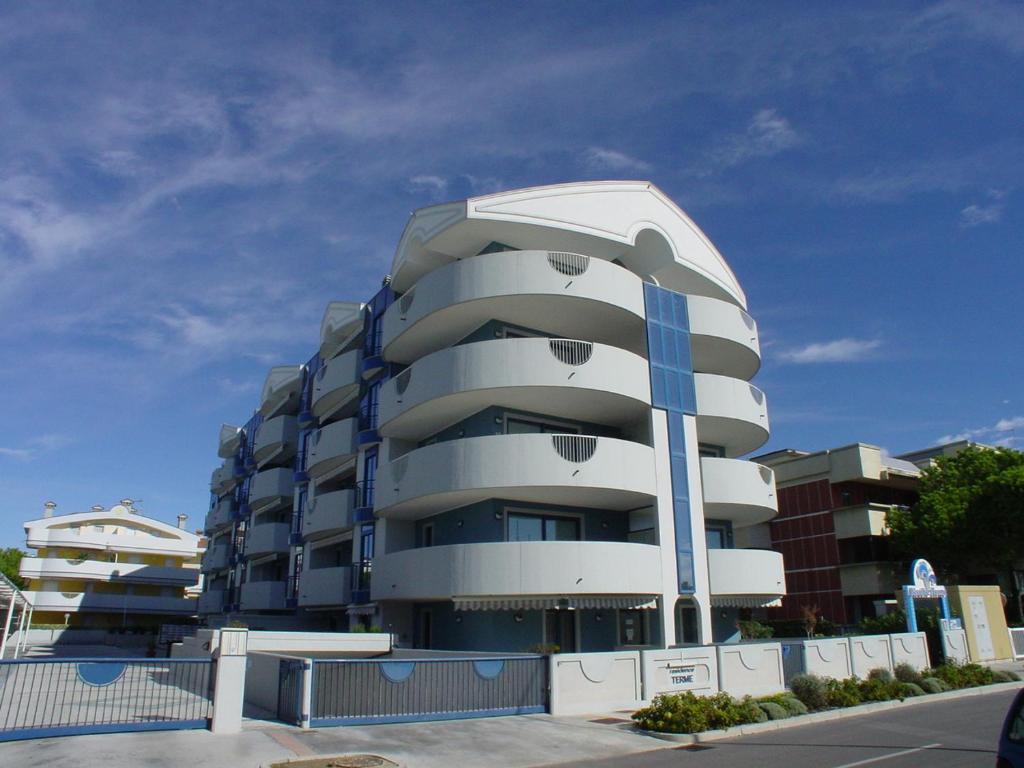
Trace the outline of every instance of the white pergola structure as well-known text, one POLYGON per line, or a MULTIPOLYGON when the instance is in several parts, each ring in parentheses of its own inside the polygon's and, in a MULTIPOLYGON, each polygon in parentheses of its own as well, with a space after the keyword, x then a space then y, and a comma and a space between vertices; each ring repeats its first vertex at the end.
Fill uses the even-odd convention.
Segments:
POLYGON ((27 631, 31 624, 33 605, 18 588, 4 575, 0 573, 0 608, 3 612, 3 630, 0 639, 0 659, 4 659, 10 637, 16 608, 20 608, 16 632, 16 641, 14 647, 13 658, 17 658, 19 654, 24 648, 27 637, 27 631))

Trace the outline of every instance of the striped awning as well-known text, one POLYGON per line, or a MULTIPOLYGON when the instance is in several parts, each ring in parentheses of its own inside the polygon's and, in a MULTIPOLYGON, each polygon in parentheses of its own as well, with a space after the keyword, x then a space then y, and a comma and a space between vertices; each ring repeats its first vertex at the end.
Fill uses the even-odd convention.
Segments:
POLYGON ((602 595, 568 596, 549 595, 545 596, 453 597, 453 601, 455 610, 533 610, 556 609, 653 609, 657 607, 656 595, 602 595))
POLYGON ((712 607, 756 608, 761 607, 780 607, 782 604, 781 596, 775 595, 710 595, 710 606, 712 607))

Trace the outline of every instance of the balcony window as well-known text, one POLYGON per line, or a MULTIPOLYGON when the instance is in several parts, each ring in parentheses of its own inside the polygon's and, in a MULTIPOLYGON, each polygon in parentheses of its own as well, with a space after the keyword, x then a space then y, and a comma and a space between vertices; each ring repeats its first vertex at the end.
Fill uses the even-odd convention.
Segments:
POLYGON ((507 516, 507 541, 580 541, 580 522, 578 518, 570 517, 525 514, 510 512, 507 516))
POLYGON ((564 423, 544 421, 519 417, 506 417, 506 434, 580 434, 580 429, 564 423))

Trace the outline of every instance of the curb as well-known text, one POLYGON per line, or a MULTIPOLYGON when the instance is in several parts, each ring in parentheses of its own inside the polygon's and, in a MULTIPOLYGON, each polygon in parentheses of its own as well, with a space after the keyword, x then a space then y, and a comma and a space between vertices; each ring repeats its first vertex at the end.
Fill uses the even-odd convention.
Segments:
POLYGON ((866 715, 891 709, 970 697, 1024 688, 1024 681, 1014 681, 914 697, 905 699, 863 704, 848 708, 820 711, 779 720, 735 726, 727 729, 706 731, 694 734, 674 734, 651 731, 634 728, 635 732, 666 741, 685 744, 695 744, 791 728, 866 715))

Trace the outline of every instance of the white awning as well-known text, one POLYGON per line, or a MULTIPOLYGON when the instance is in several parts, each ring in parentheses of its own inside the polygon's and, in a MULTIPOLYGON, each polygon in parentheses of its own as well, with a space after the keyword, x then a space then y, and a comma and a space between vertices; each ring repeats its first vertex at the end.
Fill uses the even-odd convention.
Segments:
POLYGON ((780 607, 782 604, 781 596, 773 595, 710 595, 710 607, 724 607, 747 608, 770 607, 780 607))
POLYGON ((371 603, 369 604, 353 605, 347 609, 346 614, 352 616, 370 616, 375 614, 376 610, 376 603, 371 603))
POLYGON ((555 609, 653 609, 657 607, 656 595, 606 595, 564 596, 551 595, 545 596, 461 597, 454 597, 453 601, 455 610, 532 610, 555 609))

